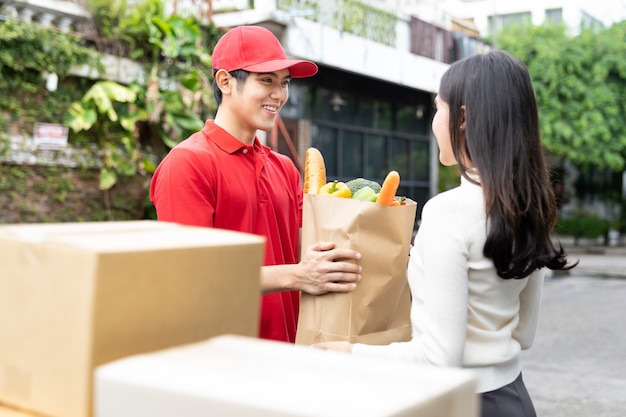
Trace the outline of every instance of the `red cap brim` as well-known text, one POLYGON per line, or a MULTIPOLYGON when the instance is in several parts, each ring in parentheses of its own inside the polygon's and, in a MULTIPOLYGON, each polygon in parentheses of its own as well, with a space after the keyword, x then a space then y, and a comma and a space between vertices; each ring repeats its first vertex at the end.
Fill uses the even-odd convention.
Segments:
POLYGON ((312 76, 318 72, 318 68, 316 64, 312 62, 304 60, 297 60, 281 59, 279 60, 273 60, 247 66, 241 69, 251 72, 258 73, 264 73, 273 72, 285 69, 289 69, 292 78, 304 78, 312 76))

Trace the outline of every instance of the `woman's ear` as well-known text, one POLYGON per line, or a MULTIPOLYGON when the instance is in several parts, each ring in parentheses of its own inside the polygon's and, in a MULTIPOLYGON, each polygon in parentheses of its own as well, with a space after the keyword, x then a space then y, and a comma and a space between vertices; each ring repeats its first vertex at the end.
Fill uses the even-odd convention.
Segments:
POLYGON ((229 95, 231 90, 231 80, 233 77, 225 70, 219 69, 214 77, 216 82, 217 87, 221 90, 223 96, 225 95, 229 95))
POLYGON ((467 168, 473 168, 472 158, 469 152, 466 135, 466 106, 462 105, 460 108, 459 141, 459 149, 463 152, 460 152, 460 156, 462 164, 467 168))
POLYGON ((459 124, 460 128, 462 131, 465 130, 466 126, 466 120, 465 116, 466 112, 466 108, 464 104, 460 108, 460 117, 459 124))

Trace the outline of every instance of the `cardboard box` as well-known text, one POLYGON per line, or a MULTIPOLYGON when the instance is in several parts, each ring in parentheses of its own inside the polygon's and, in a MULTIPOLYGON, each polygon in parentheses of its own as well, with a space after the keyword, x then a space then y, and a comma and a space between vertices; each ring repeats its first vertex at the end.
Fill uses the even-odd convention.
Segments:
POLYGON ((376 360, 303 346, 237 336, 225 335, 202 342, 142 355, 125 358, 99 367, 95 375, 95 417, 170 417, 174 416, 197 417, 215 416, 224 417, 344 417, 348 416, 371 417, 411 416, 428 417, 478 417, 478 409, 475 375, 466 370, 429 367, 395 361, 376 360))
POLYGON ((265 241, 262 237, 229 231, 185 226, 153 221, 14 225, 0 227, 0 403, 55 417, 90 417, 93 371, 96 366, 130 355, 203 340, 220 334, 233 333, 251 337, 257 337, 260 305, 260 275, 265 241))

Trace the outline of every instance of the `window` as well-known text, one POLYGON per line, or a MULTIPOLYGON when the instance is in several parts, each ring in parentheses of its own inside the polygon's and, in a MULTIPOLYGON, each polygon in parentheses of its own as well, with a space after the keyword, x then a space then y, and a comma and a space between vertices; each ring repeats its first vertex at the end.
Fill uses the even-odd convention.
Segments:
POLYGON ((319 124, 313 124, 311 133, 314 140, 313 146, 317 147, 324 157, 325 166, 327 172, 327 176, 337 176, 338 170, 338 160, 337 155, 338 151, 337 147, 338 139, 338 129, 333 127, 319 124))
POLYGON ((386 158, 387 152, 386 145, 387 141, 384 135, 371 133, 367 135, 366 148, 366 160, 367 162, 364 168, 362 176, 366 178, 380 178, 386 175, 386 158))
POLYGON ((526 23, 531 22, 531 12, 522 12, 521 13, 517 13, 497 15, 488 17, 490 32, 498 31, 505 27, 513 25, 517 25, 526 23))
POLYGON ((310 145, 319 149, 324 156, 327 179, 345 181, 359 177, 367 178, 381 183, 391 169, 396 170, 401 174, 401 186, 398 193, 418 202, 420 208, 430 196, 432 94, 408 89, 368 78, 349 77, 321 65, 319 74, 315 78, 320 84, 311 83, 310 94, 305 98, 310 99, 310 145))
POLYGON ((371 129, 353 125, 337 125, 321 120, 313 121, 312 144, 322 152, 325 162, 327 179, 345 181, 358 177, 364 177, 381 183, 390 169, 397 170, 401 176, 402 191, 398 195, 404 195, 422 204, 426 201, 429 193, 430 158, 430 142, 428 136, 405 134, 389 131, 384 134, 371 129))
POLYGON ((363 138, 364 134, 360 132, 346 129, 342 129, 341 135, 339 143, 340 157, 341 163, 339 166, 338 174, 342 177, 354 178, 362 175, 363 170, 364 142, 363 138))
POLYGON ((562 8, 558 8, 556 9, 547 9, 545 12, 545 21, 547 22, 558 23, 562 22, 563 18, 562 8))

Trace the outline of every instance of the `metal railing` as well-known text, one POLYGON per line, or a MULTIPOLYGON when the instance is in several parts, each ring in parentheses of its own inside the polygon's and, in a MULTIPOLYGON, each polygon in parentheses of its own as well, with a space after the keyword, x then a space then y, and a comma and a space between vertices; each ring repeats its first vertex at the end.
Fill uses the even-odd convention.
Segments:
POLYGON ((277 0, 277 8, 281 11, 300 16, 317 22, 323 25, 383 44, 390 46, 396 46, 396 26, 399 18, 396 14, 356 0, 277 0))

